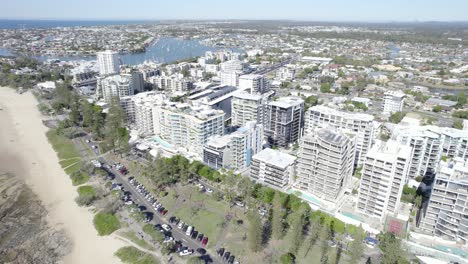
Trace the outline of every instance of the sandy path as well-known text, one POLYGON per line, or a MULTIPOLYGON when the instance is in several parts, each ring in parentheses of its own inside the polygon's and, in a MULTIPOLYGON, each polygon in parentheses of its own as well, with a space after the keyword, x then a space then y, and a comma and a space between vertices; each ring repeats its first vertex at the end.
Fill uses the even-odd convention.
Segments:
POLYGON ((47 129, 42 123, 40 114, 36 107, 37 101, 31 93, 27 93, 20 95, 11 89, 0 87, 0 171, 8 171, 22 177, 43 202, 48 211, 48 220, 50 224, 64 229, 72 240, 73 248, 71 254, 64 259, 65 263, 77 264, 86 263, 120 263, 119 259, 112 255, 119 248, 128 244, 114 237, 99 237, 92 224, 93 216, 87 209, 77 206, 74 200, 76 196, 76 188, 72 186, 71 181, 59 165, 57 155, 48 142, 45 133, 47 129))

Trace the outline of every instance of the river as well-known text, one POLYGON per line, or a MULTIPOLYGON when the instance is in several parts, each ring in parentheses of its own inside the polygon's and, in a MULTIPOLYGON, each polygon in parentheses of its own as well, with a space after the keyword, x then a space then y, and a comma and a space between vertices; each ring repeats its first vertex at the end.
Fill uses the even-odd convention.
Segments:
MULTIPOLYGON (((135 65, 140 64, 148 60, 155 61, 161 63, 172 63, 176 61, 204 55, 206 51, 213 51, 220 50, 220 48, 203 45, 199 40, 189 40, 165 37, 158 40, 158 41, 148 47, 144 53, 134 53, 122 54, 120 57, 122 64, 135 65)), ((45 61, 51 59, 55 59, 63 61, 82 60, 96 60, 95 56, 37 56, 36 58, 41 61, 45 61)), ((0 56, 7 56, 12 54, 8 49, 0 48, 0 56)), ((233 51, 242 52, 240 49, 232 49, 233 51)))

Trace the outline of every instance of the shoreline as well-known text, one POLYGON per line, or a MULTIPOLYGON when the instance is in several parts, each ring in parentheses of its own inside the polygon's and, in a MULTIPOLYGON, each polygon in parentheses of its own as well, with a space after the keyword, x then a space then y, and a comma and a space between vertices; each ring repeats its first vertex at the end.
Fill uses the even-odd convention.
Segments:
POLYGON ((93 214, 89 208, 79 207, 74 200, 77 195, 76 188, 72 186, 71 180, 60 166, 58 157, 50 144, 45 133, 49 130, 42 123, 42 117, 37 108, 38 102, 31 92, 19 94, 13 89, 5 87, 0 87, 0 119, 2 123, 0 131, 0 146, 2 150, 0 157, 0 170, 13 173, 23 180, 41 200, 47 211, 47 222, 53 229, 64 229, 73 246, 71 253, 63 259, 63 263, 77 264, 82 263, 120 263, 120 260, 113 255, 119 248, 128 245, 114 236, 99 237, 93 225, 93 214), (17 162, 7 162, 13 160, 17 162))

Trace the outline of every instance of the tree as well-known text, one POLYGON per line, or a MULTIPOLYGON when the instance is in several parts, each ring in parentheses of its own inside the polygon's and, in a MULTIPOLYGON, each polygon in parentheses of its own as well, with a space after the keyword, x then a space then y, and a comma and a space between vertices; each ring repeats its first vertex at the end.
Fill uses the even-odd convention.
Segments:
POLYGON ((103 137, 103 133, 104 119, 103 115, 100 111, 96 111, 96 109, 94 109, 92 123, 92 131, 94 138, 95 138, 99 139, 103 137))
POLYGON ((383 254, 381 259, 381 263, 384 264, 395 264, 406 263, 406 261, 403 256, 404 256, 404 252, 401 248, 401 243, 399 239, 392 233, 385 233, 379 236, 379 242, 380 240, 379 246, 382 251, 383 254))
POLYGON ((396 112, 390 115, 392 116, 389 117, 389 121, 392 123, 397 124, 405 117, 406 113, 400 112, 396 112))
POLYGON ((329 246, 328 244, 331 237, 331 233, 330 226, 326 224, 324 224, 321 229, 320 232, 319 237, 321 249, 321 259, 322 263, 328 263, 328 252, 329 246))
POLYGON ((94 113, 93 105, 86 101, 84 101, 81 106, 82 111, 83 123, 83 127, 88 127, 92 126, 93 123, 94 113))
POLYGON ((119 102, 118 98, 112 98, 111 102, 110 102, 108 114, 106 118, 106 125, 105 132, 106 140, 113 150, 114 149, 123 147, 125 143, 124 142, 126 139, 128 143, 128 134, 124 131, 126 131, 125 124, 125 114, 119 102))
POLYGON ((72 98, 71 104, 70 107, 69 120, 74 124, 78 124, 79 122, 80 115, 79 102, 79 97, 76 95, 75 94, 72 98))
POLYGON ((352 264, 356 264, 360 263, 364 250, 364 246, 363 242, 365 234, 363 228, 362 230, 362 226, 359 226, 354 236, 354 240, 351 243, 349 247, 350 259, 350 263, 352 264))
POLYGON ((432 111, 436 113, 438 113, 442 111, 442 107, 439 105, 437 105, 433 107, 432 111))
POLYGON ((282 255, 280 259, 281 263, 282 264, 294 264, 295 262, 295 255, 291 253, 286 253, 282 255))
POLYGON ((459 119, 458 119, 454 121, 453 128, 459 129, 463 129, 463 122, 459 119))
POLYGON ((238 192, 239 190, 239 194, 242 198, 246 198, 250 196, 252 192, 253 188, 253 185, 249 177, 242 177, 238 183, 237 186, 238 192))
POLYGON ((415 210, 416 208, 418 211, 422 203, 422 196, 420 195, 418 195, 415 200, 414 203, 415 210))
POLYGON ((271 223, 272 231, 272 237, 275 239, 280 239, 283 237, 284 233, 284 226, 283 222, 284 216, 284 208, 279 193, 275 193, 273 200, 272 217, 271 223))
POLYGON ((305 222, 305 211, 304 207, 297 210, 296 209, 292 215, 291 214, 290 221, 290 227, 289 238, 290 252, 295 253, 299 250, 299 248, 302 243, 303 239, 302 234, 303 236, 303 230, 305 222))
POLYGON ((320 88, 320 92, 325 93, 330 93, 331 89, 331 84, 329 83, 322 83, 320 88))
POLYGON ((248 216, 249 220, 248 239, 249 248, 254 252, 258 252, 261 248, 262 240, 263 226, 260 218, 257 212, 255 211, 251 211, 248 216))

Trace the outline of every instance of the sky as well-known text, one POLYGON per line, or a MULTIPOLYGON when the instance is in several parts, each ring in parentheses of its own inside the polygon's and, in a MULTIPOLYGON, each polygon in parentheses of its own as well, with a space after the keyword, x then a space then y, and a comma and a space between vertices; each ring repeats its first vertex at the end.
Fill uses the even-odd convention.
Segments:
POLYGON ((149 0, 0 0, 0 19, 44 19, 67 20, 153 20, 176 19, 254 19, 258 20, 271 19, 303 20, 310 21, 359 21, 366 22, 421 21, 468 21, 468 0, 280 0, 149 0))

